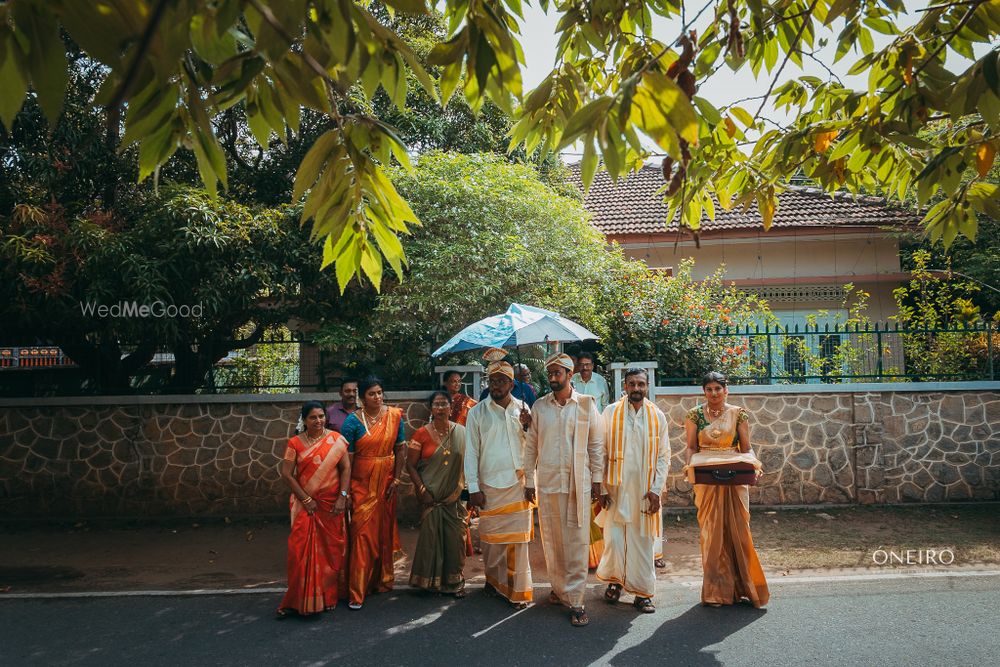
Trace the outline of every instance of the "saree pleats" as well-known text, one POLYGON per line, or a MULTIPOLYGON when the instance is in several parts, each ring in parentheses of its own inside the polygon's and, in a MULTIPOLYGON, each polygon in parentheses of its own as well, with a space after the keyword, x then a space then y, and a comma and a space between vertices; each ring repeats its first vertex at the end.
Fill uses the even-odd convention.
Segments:
POLYGON ((345 566, 347 541, 344 515, 331 513, 340 490, 337 465, 348 447, 339 434, 332 434, 308 451, 297 437, 291 440, 288 447, 297 451, 296 468, 300 484, 317 503, 318 509, 311 517, 294 495, 290 497, 291 530, 288 540, 287 570, 288 588, 278 609, 294 610, 303 615, 312 614, 334 607, 338 599, 346 593, 342 585, 345 566))
MULTIPOLYGON (((455 432, 428 458, 419 461, 417 469, 426 489, 435 500, 434 505, 423 509, 417 543, 412 562, 410 585, 432 591, 451 593, 461 590, 464 586, 463 570, 466 555, 467 513, 460 499, 464 484, 463 473, 465 438, 463 429, 456 427, 455 432)), ((413 437, 419 443, 421 428, 413 437)))
POLYGON ((732 486, 695 484, 694 488, 700 534, 700 544, 704 575, 701 602, 708 604, 734 604, 744 596, 757 608, 765 606, 770 598, 767 583, 754 546, 750 529, 749 491, 747 486, 732 486))
POLYGON ((399 429, 400 409, 389 407, 384 418, 356 442, 351 478, 352 513, 350 531, 350 570, 348 579, 349 601, 354 604, 361 604, 368 593, 389 591, 394 587, 394 553, 399 544, 396 517, 397 498, 395 492, 386 500, 386 490, 393 480, 395 460, 393 450, 399 429))

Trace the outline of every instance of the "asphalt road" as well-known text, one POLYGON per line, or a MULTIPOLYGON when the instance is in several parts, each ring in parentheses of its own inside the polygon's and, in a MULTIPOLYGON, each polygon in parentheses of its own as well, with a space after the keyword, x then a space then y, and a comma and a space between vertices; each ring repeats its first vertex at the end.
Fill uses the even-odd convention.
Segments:
POLYGON ((252 665, 586 665, 590 664, 637 665, 974 665, 995 664, 1000 645, 1000 575, 850 580, 771 581, 771 603, 765 611, 743 605, 718 609, 701 607, 697 584, 663 583, 657 593, 658 612, 639 616, 627 602, 609 606, 598 598, 602 588, 594 587, 587 593, 591 624, 584 628, 571 628, 566 609, 545 603, 546 588, 535 589, 539 603, 515 615, 507 605, 474 590, 462 601, 405 591, 370 597, 362 611, 351 612, 343 604, 333 612, 309 619, 273 620, 278 595, 132 597, 0 600, 0 665, 252 665))

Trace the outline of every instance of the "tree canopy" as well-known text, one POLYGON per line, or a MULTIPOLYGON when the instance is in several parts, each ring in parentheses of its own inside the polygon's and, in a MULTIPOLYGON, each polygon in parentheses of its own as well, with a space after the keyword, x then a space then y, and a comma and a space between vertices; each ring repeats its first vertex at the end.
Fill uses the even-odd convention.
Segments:
POLYGON ((715 0, 686 7, 682 0, 538 0, 544 10, 559 13, 557 63, 535 90, 524 91, 519 26, 522 0, 384 0, 384 6, 361 0, 8 0, 0 4, 0 121, 9 130, 30 89, 52 126, 58 124, 66 88, 70 41, 103 67, 104 79, 92 102, 106 109, 109 135, 116 137, 124 114, 121 148, 138 144, 138 179, 149 178, 180 149, 193 153, 200 177, 210 194, 230 184, 225 152, 213 119, 243 103, 251 133, 262 146, 300 132, 304 109, 321 115, 330 122, 299 162, 291 198, 303 201, 301 221, 312 220, 312 237, 323 242, 323 266, 334 264, 340 289, 361 272, 378 288, 384 261, 401 277, 406 261, 399 235, 409 234, 419 219, 385 173, 394 159, 410 169, 409 149, 396 130, 373 111, 379 93, 404 113, 410 91, 417 85, 433 100, 447 104, 457 91, 476 112, 489 102, 515 119, 510 148, 556 150, 582 143, 584 183, 601 167, 620 178, 649 156, 642 135, 664 150, 665 195, 684 223, 696 230, 703 214, 714 216, 713 193, 722 206, 757 206, 768 227, 786 178, 801 171, 827 189, 876 190, 899 200, 913 187, 922 206, 939 191, 945 196, 924 217, 930 238, 950 244, 960 233, 973 238, 979 212, 1000 218, 997 184, 960 178, 968 165, 985 176, 1000 146, 1000 48, 996 47, 1000 8, 995 0, 946 1, 927 6, 912 27, 900 29, 903 0, 715 0), (721 67, 768 72, 773 78, 755 114, 733 103, 716 108, 698 95, 698 86, 721 67), (837 80, 804 76, 776 85, 788 65, 813 56, 823 41, 835 43, 837 60, 861 48, 850 72, 867 74, 868 88, 854 91, 837 80), (439 7, 447 24, 447 40, 431 48, 425 64, 393 23, 397 14, 428 16, 439 7), (795 114, 788 127, 766 129, 760 114, 767 99, 795 114), (653 15, 677 20, 676 32, 666 43, 653 36, 653 15), (689 29, 702 14, 712 19, 699 36, 689 29), (872 32, 887 35, 888 45, 876 50, 872 32), (919 137, 929 123, 941 130, 919 137))
POLYGON ((375 299, 370 315, 348 326, 332 323, 321 330, 319 340, 342 351, 341 357, 384 375, 388 381, 410 387, 425 380, 432 364, 429 353, 469 322, 505 311, 512 301, 552 309, 583 324, 602 337, 608 337, 609 312, 621 309, 618 300, 623 276, 646 271, 644 264, 627 259, 618 248, 607 249, 602 235, 590 224, 581 203, 546 185, 535 166, 514 164, 497 155, 430 152, 416 160, 412 172, 399 167, 388 171, 393 182, 424 223, 402 242, 411 267, 402 281, 391 279, 375 299))

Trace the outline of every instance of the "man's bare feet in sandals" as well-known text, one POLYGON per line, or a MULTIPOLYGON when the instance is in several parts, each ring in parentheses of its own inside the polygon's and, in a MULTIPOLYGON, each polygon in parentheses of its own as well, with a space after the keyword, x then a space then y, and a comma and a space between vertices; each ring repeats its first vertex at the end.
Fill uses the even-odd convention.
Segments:
POLYGON ((570 618, 571 624, 575 627, 580 627, 588 625, 590 621, 589 617, 584 609, 580 609, 576 610, 572 610, 570 618))

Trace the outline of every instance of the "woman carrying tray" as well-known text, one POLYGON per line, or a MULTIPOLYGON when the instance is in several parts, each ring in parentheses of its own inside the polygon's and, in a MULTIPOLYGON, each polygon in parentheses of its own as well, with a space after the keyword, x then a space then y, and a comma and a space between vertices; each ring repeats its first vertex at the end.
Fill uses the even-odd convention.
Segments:
MULTIPOLYGON (((765 607, 769 598, 767 583, 753 544, 749 523, 749 489, 746 484, 694 483, 703 570, 702 604, 716 607, 733 604, 746 597, 755 608, 765 607)), ((718 372, 710 372, 704 376, 702 385, 706 401, 687 413, 685 423, 686 433, 685 470, 690 481, 694 479, 694 467, 711 463, 717 464, 730 460, 735 464, 751 462, 760 476, 760 463, 752 453, 749 432, 749 415, 745 409, 725 403, 728 393, 726 376, 718 372)))

